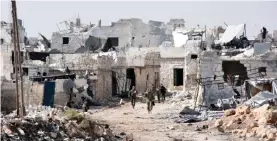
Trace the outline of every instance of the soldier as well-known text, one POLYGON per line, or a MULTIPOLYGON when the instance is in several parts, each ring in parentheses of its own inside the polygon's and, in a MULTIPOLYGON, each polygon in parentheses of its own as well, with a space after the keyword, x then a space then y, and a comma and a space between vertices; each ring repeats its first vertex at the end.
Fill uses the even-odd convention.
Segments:
POLYGON ((167 90, 163 85, 162 83, 160 86, 160 91, 162 96, 162 100, 164 103, 165 99, 165 95, 167 90))
POLYGON ((156 92, 158 101, 160 104, 160 99, 161 93, 159 89, 157 87, 156 92))
POLYGON ((91 80, 88 78, 87 79, 87 83, 88 87, 86 91, 87 91, 87 94, 90 98, 91 96, 91 99, 87 98, 86 99, 83 106, 83 111, 87 112, 89 108, 92 104, 92 101, 91 101, 94 96, 93 92, 93 88, 91 80))
POLYGON ((155 105, 154 100, 154 94, 152 90, 148 89, 145 94, 145 95, 147 99, 147 107, 148 113, 151 113, 154 105, 155 105))
POLYGON ((66 105, 71 108, 73 108, 73 104, 74 102, 72 100, 73 96, 75 96, 75 94, 73 92, 73 88, 76 88, 76 86, 74 82, 75 79, 74 76, 70 76, 70 79, 65 80, 64 84, 63 85, 64 90, 65 92, 69 97, 68 101, 66 105))
POLYGON ((129 97, 131 98, 131 102, 133 109, 135 106, 136 98, 137 92, 134 85, 133 87, 132 85, 132 88, 129 94, 129 97))

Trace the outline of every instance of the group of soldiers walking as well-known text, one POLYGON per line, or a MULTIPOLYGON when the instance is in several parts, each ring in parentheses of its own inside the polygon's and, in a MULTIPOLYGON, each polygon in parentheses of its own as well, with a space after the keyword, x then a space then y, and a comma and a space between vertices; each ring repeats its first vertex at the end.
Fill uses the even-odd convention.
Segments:
MULTIPOLYGON (((149 87, 144 94, 144 95, 146 98, 147 107, 148 113, 151 113, 153 108, 154 105, 155 107, 155 96, 156 94, 159 104, 162 100, 163 103, 165 100, 165 96, 167 89, 161 84, 159 88, 157 90, 153 85, 151 89, 149 87)), ((136 98, 138 93, 136 89, 135 90, 135 86, 132 86, 132 88, 129 93, 129 98, 131 99, 131 103, 133 108, 135 107, 136 98)))

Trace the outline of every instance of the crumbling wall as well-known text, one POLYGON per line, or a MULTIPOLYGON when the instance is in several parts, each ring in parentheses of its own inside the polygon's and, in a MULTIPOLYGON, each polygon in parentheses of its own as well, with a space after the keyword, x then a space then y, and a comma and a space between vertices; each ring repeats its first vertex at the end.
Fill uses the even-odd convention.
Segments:
MULTIPOLYGON (((184 66, 184 59, 182 58, 177 59, 171 58, 163 58, 161 59, 160 76, 160 83, 164 85, 167 88, 174 89, 173 79, 174 79, 173 73, 173 69, 176 68, 182 68, 183 70, 184 66)), ((185 70, 183 71, 184 73, 185 75, 185 70)))
POLYGON ((67 53, 75 53, 76 50, 82 46, 86 45, 85 44, 86 39, 87 40, 89 36, 85 34, 81 33, 69 33, 63 34, 58 32, 54 32, 52 35, 51 49, 57 51, 67 53), (67 44, 63 44, 63 37, 68 37, 69 39, 69 43, 67 44))
POLYGON ((260 75, 257 72, 257 68, 260 67, 266 67, 267 69, 267 76, 264 77, 269 78, 277 78, 277 60, 241 60, 240 62, 248 69, 246 70, 250 70, 252 71, 248 71, 251 75, 252 73, 251 77, 257 77, 260 75), (257 73, 258 74, 253 74, 253 73, 257 73))
MULTIPOLYGON (((147 66, 145 67, 137 67, 135 68, 136 82, 136 88, 139 93, 141 93, 145 92, 147 88, 152 88, 152 85, 155 85, 155 72, 157 76, 158 75, 160 71, 160 68, 156 66, 147 66)), ((159 81, 158 81, 156 85, 159 85, 159 81)))
MULTIPOLYGON (((232 89, 232 86, 227 85, 223 78, 224 73, 222 67, 222 61, 235 61, 230 59, 228 60, 222 60, 219 55, 218 57, 215 52, 205 52, 204 54, 203 52, 200 62, 200 67, 199 71, 202 78, 209 77, 213 77, 209 79, 206 79, 206 81, 210 80, 211 81, 215 80, 219 83, 224 82, 224 89, 220 90, 218 89, 218 85, 214 85, 208 86, 205 87, 205 94, 204 96, 200 93, 200 97, 204 98, 205 101, 207 105, 216 103, 218 99, 230 98, 234 93, 232 89), (214 75, 216 75, 216 77, 214 80, 214 75)), ((244 60, 239 60, 241 64, 243 64, 246 68, 248 77, 251 78, 259 77, 259 76, 257 68, 260 67, 267 67, 267 74, 266 78, 277 78, 277 60, 271 60, 251 59, 252 60, 246 59, 242 59, 244 60)), ((203 88, 202 86, 200 91, 199 89, 199 92, 203 92, 203 88)))
POLYGON ((98 100, 106 100, 112 97, 112 72, 111 70, 103 69, 99 69, 97 72, 97 79, 96 86, 95 99, 98 100))
MULTIPOLYGON (((219 76, 223 76, 222 65, 222 61, 216 53, 217 52, 204 52, 201 54, 201 58, 199 66, 199 69, 200 77, 203 78, 211 77, 212 78, 201 80, 207 82, 203 84, 208 84, 210 83, 206 81, 210 81, 213 82, 213 80, 216 80, 216 83, 220 83, 220 82, 224 83, 223 77, 216 77, 216 79, 214 79, 214 75, 219 76)), ((223 99, 229 98, 232 97, 233 94, 231 90, 231 86, 226 85, 225 83, 224 88, 225 89, 219 90, 217 84, 213 84, 213 85, 200 86, 199 92, 198 95, 198 104, 202 104, 203 101, 204 103, 204 104, 208 106, 211 104, 216 104, 218 99, 222 98, 223 99)))
POLYGON ((195 90, 195 89, 197 86, 197 81, 196 83, 198 68, 198 63, 199 59, 198 58, 194 58, 194 57, 198 57, 198 54, 190 54, 186 56, 184 60, 185 60, 184 75, 184 90, 186 91, 195 90))
POLYGON ((43 101, 44 87, 44 82, 37 82, 29 81, 25 81, 24 86, 25 90, 24 88, 25 94, 24 92, 25 100, 24 98, 25 106, 39 105, 42 105, 43 101))
POLYGON ((68 53, 72 53, 81 46, 80 43, 83 44, 89 35, 97 37, 107 38, 110 37, 119 37, 119 47, 130 47, 132 42, 132 47, 146 47, 157 46, 161 45, 163 41, 172 41, 172 31, 177 27, 184 27, 184 23, 185 23, 183 19, 176 19, 170 20, 170 22, 166 24, 162 22, 156 21, 149 21, 148 23, 144 23, 141 19, 132 18, 130 19, 121 19, 116 22, 112 22, 111 26, 100 26, 96 28, 94 27, 85 33, 68 33, 66 34, 57 32, 52 34, 52 39, 51 48, 55 50, 62 51, 68 53), (62 36, 70 37, 70 41, 68 45, 62 45, 62 36))

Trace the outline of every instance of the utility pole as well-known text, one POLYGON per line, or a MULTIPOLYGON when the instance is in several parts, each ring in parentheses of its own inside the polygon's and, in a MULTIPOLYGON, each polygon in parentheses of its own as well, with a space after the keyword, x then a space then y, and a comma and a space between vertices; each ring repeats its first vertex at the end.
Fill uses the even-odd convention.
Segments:
MULTIPOLYGON (((20 101, 19 104, 19 113, 20 117, 22 117, 26 114, 25 109, 24 102, 23 85, 23 79, 22 72, 21 61, 22 59, 20 50, 19 39, 18 24, 17 15, 16 4, 15 0, 11 0, 12 4, 12 9, 13 25, 14 29, 13 29, 15 34, 14 35, 14 43, 16 48, 16 52, 17 52, 15 56, 16 56, 17 61, 16 62, 16 66, 18 66, 20 74, 20 89, 21 87, 20 95, 17 95, 17 100, 20 101)), ((16 79, 17 77, 17 70, 16 72, 16 79)))
MULTIPOLYGON (((18 57, 17 59, 18 55, 17 47, 16 40, 17 40, 16 37, 16 33, 15 28, 16 30, 16 23, 14 17, 14 10, 12 7, 13 26, 13 31, 12 29, 13 37, 13 41, 14 49, 13 53, 14 59, 14 65, 13 63, 15 70, 15 74, 16 90, 16 102, 17 116, 19 116, 19 98, 18 83, 18 57)), ((12 5, 13 7, 13 3, 12 1, 12 5)))

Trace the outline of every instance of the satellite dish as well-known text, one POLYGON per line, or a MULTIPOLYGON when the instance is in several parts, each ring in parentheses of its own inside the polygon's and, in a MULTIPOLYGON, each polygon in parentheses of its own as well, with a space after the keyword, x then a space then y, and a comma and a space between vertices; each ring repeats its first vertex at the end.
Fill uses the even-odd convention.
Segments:
POLYGON ((90 37, 86 40, 85 45, 85 47, 88 47, 90 51, 95 51, 101 48, 102 46, 101 39, 93 36, 88 36, 90 37))

